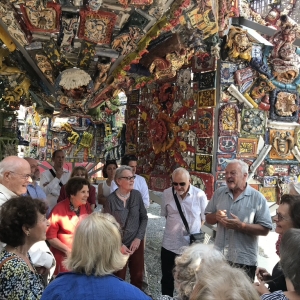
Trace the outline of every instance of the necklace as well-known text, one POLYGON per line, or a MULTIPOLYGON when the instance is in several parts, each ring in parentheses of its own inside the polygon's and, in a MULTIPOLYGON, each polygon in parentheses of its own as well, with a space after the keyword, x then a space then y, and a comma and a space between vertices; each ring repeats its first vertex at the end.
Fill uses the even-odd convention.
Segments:
POLYGON ((130 192, 126 194, 122 194, 118 189, 118 194, 122 197, 124 198, 128 198, 130 194, 130 192))

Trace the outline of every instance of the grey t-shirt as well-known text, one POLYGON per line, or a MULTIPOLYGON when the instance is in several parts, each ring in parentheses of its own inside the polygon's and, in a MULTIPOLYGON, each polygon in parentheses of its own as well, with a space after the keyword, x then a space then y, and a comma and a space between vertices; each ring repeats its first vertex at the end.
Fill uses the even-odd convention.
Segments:
MULTIPOLYGON (((215 213, 219 210, 227 210, 227 214, 228 218, 232 218, 231 213, 239 217, 240 221, 250 224, 259 224, 264 227, 272 229, 272 221, 266 199, 262 194, 248 185, 245 190, 234 202, 232 193, 227 186, 218 188, 206 207, 205 214, 211 213, 215 213)), ((218 223, 217 228, 217 232, 215 240, 215 244, 216 248, 223 252, 226 250, 225 256, 227 260, 235 263, 253 266, 257 265, 258 241, 258 236, 246 234, 232 229, 227 229, 218 223)))

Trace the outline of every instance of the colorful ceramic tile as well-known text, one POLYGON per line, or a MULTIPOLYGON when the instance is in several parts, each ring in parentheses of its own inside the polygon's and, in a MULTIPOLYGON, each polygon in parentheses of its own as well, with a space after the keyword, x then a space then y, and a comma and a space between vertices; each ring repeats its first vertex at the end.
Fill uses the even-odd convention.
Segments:
POLYGON ((61 5, 56 3, 51 2, 47 2, 47 8, 43 9, 36 9, 32 7, 28 7, 22 4, 21 3, 20 8, 23 14, 23 18, 28 29, 32 32, 46 32, 51 33, 58 32, 59 28, 61 12, 61 5))
POLYGON ((226 181, 221 180, 217 180, 215 183, 215 190, 219 188, 227 185, 226 182, 226 181))
POLYGON ((216 105, 216 91, 215 89, 211 89, 209 90, 205 90, 194 93, 194 100, 196 101, 198 108, 209 107, 215 107, 216 105))
POLYGON ((252 43, 252 59, 255 59, 257 62, 262 63, 263 57, 262 48, 262 44, 258 44, 252 43))
POLYGON ((110 45, 113 31, 117 16, 113 13, 104 11, 97 11, 97 12, 89 10, 81 9, 80 12, 80 23, 78 35, 79 38, 95 43, 99 45, 110 45))
POLYGON ((138 130, 138 120, 135 118, 130 118, 132 119, 128 119, 126 129, 126 142, 129 143, 133 144, 137 144, 138 130))
POLYGON ((225 172, 216 172, 216 180, 220 180, 225 181, 225 172))
POLYGON ((221 63, 220 72, 220 77, 221 84, 226 84, 231 85, 229 84, 234 84, 234 74, 238 69, 238 64, 236 64, 228 62, 223 62, 221 63))
POLYGON ((259 191, 259 189, 261 185, 259 184, 249 184, 251 187, 258 191, 259 191))
POLYGON ((195 73, 194 77, 194 81, 197 81, 198 83, 198 89, 201 90, 210 89, 215 88, 216 82, 216 73, 214 70, 213 72, 199 73, 195 73))
POLYGON ((266 187, 276 187, 278 183, 278 177, 276 176, 264 176, 263 179, 263 186, 266 187))
POLYGON ((292 130, 286 130, 270 129, 269 134, 270 143, 272 146, 272 148, 268 156, 272 159, 285 160, 294 159, 294 156, 291 151, 294 145, 294 141, 293 137, 294 135, 294 131, 292 130))
POLYGON ((214 108, 208 108, 206 109, 198 109, 197 112, 197 119, 198 127, 196 130, 197 138, 204 137, 213 137, 214 121, 214 108))
POLYGON ((297 122, 299 117, 299 97, 297 92, 296 91, 292 91, 284 90, 281 89, 274 92, 274 96, 270 97, 270 119, 277 121, 290 122, 297 122))
POLYGON ((240 124, 239 117, 239 111, 237 105, 233 104, 225 104, 220 108, 219 119, 219 135, 222 136, 237 135, 239 131, 240 124))
POLYGON ((253 158, 257 157, 257 152, 258 140, 256 139, 250 139, 242 138, 238 138, 237 153, 237 157, 240 158, 253 158))
POLYGON ((212 154, 213 148, 213 138, 197 138, 196 145, 196 152, 200 153, 211 154, 212 154))
POLYGON ((164 190, 168 188, 172 185, 172 181, 170 176, 166 175, 151 175, 150 178, 150 189, 155 191, 159 191, 163 192, 164 190))
POLYGON ((137 106, 131 105, 129 106, 127 106, 127 115, 129 119, 132 118, 138 118, 139 114, 139 110, 137 106))
POLYGON ((259 191, 260 191, 267 200, 269 202, 275 202, 277 201, 277 197, 276 188, 274 187, 260 187, 259 191))
POLYGON ((277 175, 280 176, 287 176, 289 173, 290 166, 288 165, 278 165, 274 164, 274 165, 269 164, 267 165, 266 166, 266 171, 269 176, 277 175))
POLYGON ((96 44, 90 42, 84 41, 82 41, 80 50, 77 61, 77 66, 83 69, 88 69, 90 65, 94 59, 95 55, 95 50, 96 44))
POLYGON ((192 70, 194 73, 203 72, 213 71, 216 70, 216 57, 211 55, 210 53, 205 53, 198 56, 193 56, 192 61, 192 70))
POLYGON ((218 138, 218 152, 225 153, 235 153, 237 148, 237 137, 235 136, 223 136, 218 138))
POLYGON ((265 128, 267 116, 265 111, 260 110, 256 109, 243 109, 242 113, 241 124, 241 134, 246 135, 263 135, 265 132, 265 128))
POLYGON ((211 199, 213 195, 214 183, 214 176, 211 174, 196 172, 190 172, 191 177, 191 181, 193 185, 201 189, 205 192, 206 195, 208 200, 210 200, 211 199))
POLYGON ((130 92, 131 93, 126 94, 127 98, 127 105, 135 105, 139 104, 139 90, 134 90, 130 92))
POLYGON ((195 170, 198 171, 207 173, 211 173, 212 171, 212 162, 213 156, 211 155, 200 154, 196 154, 196 161, 195 170))
POLYGON ((218 171, 223 171, 225 170, 228 163, 230 161, 236 158, 236 155, 234 154, 217 154, 216 169, 218 171))
POLYGON ((251 85, 253 83, 254 79, 257 75, 257 72, 250 67, 247 67, 247 68, 239 70, 236 71, 234 75, 235 82, 240 88, 240 92, 242 93, 248 89, 251 85))

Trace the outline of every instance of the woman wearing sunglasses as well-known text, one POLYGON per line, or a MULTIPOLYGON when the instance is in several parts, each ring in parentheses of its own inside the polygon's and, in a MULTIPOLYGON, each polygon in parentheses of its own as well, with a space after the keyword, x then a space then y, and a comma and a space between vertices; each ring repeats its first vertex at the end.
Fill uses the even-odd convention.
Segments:
MULTIPOLYGON (((276 224, 276 231, 279 235, 283 235, 286 231, 292 228, 300 228, 300 195, 284 194, 281 199, 280 204, 273 219, 276 224)), ((276 291, 280 290, 283 291, 287 291, 287 287, 286 285, 285 278, 278 262, 273 268, 272 275, 268 273, 266 269, 258 267, 256 271, 256 275, 260 283, 256 283, 256 288, 260 295, 267 293, 276 291), (268 283, 268 288, 263 284, 268 283)))
MULTIPOLYGON (((132 172, 132 168, 128 166, 121 166, 116 171, 114 180, 118 187, 119 188, 107 197, 107 202, 103 209, 105 213, 108 213, 114 216, 120 225, 122 232, 122 243, 121 252, 124 254, 130 254, 128 263, 131 281, 131 283, 142 290, 144 263, 144 239, 148 218, 141 194, 139 191, 133 189, 134 181, 135 177, 132 172)), ((127 263, 124 268, 116 273, 117 276, 125 280, 127 263)))

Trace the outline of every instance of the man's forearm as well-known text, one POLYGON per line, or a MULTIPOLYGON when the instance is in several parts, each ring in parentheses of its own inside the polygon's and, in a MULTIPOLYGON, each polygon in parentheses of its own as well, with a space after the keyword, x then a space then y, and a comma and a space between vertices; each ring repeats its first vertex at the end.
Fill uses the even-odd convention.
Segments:
POLYGON ((255 224, 250 224, 242 222, 240 227, 238 230, 246 234, 253 235, 261 236, 265 236, 269 233, 270 229, 267 228, 262 226, 263 225, 255 224))
POLYGON ((210 214, 206 214, 206 222, 209 224, 213 225, 217 223, 216 214, 217 213, 208 213, 210 214))

